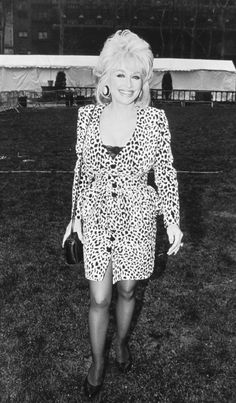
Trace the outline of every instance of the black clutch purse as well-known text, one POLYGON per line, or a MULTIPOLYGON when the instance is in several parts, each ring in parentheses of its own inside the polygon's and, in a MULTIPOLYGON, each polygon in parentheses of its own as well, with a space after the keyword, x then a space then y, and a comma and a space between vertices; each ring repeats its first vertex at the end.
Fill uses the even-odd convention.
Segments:
POLYGON ((65 241, 64 246, 64 251, 66 263, 70 265, 77 264, 83 261, 83 245, 78 236, 77 232, 73 232, 73 229, 71 233, 65 241))
POLYGON ((169 243, 168 238, 165 227, 164 226, 163 215, 158 215, 157 218, 157 228, 156 237, 155 254, 155 258, 154 269, 155 277, 160 277, 165 272, 168 260, 168 255, 167 253, 170 246, 169 243))
MULTIPOLYGON (((168 255, 167 253, 170 246, 168 239, 168 238, 164 224, 163 214, 159 215, 157 215, 156 222, 157 226, 156 235, 155 254, 154 271, 154 276, 158 278, 159 277, 165 272, 168 260, 168 255)), ((157 191, 157 187, 155 183, 155 178, 153 169, 151 169, 148 174, 148 184, 153 187, 155 191, 157 191)))

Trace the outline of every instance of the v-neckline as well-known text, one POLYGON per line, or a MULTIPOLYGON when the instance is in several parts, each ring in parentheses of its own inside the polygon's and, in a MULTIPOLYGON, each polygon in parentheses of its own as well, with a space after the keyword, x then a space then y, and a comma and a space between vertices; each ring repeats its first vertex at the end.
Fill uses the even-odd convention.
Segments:
POLYGON ((107 105, 103 105, 99 111, 99 115, 97 120, 96 121, 97 131, 98 137, 100 144, 105 150, 107 154, 112 160, 116 159, 119 155, 121 155, 125 148, 126 149, 134 139, 137 130, 137 126, 139 121, 139 116, 140 116, 139 112, 140 112, 139 108, 137 108, 136 123, 135 127, 130 137, 127 141, 124 146, 118 147, 120 146, 114 146, 110 144, 104 144, 101 138, 100 125, 100 118, 103 111, 107 105), (106 146, 116 147, 121 148, 121 149, 118 154, 113 157, 111 155, 107 149, 106 146))

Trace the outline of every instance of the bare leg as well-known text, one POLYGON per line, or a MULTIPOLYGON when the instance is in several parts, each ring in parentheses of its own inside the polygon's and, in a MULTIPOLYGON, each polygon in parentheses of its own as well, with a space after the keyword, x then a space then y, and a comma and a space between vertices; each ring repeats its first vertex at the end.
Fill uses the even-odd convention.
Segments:
POLYGON ((111 300, 112 292, 112 266, 110 261, 105 276, 103 280, 98 282, 94 281, 89 281, 90 291, 89 327, 90 338, 92 353, 93 362, 91 366, 88 375, 88 379, 91 385, 99 385, 102 381, 102 377, 104 365, 104 350, 109 319, 109 308, 111 300))
POLYGON ((137 282, 136 280, 123 280, 117 283, 118 299, 116 308, 117 330, 117 360, 120 362, 125 362, 129 357, 129 353, 127 347, 127 340, 126 340, 133 314, 135 305, 135 289, 137 282))

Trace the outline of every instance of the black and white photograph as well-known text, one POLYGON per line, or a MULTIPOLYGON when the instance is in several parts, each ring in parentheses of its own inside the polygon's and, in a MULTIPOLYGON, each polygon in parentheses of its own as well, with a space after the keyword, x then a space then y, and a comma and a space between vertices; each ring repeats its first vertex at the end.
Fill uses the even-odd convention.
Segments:
POLYGON ((0 0, 0 403, 236 403, 236 90, 236 0, 0 0))

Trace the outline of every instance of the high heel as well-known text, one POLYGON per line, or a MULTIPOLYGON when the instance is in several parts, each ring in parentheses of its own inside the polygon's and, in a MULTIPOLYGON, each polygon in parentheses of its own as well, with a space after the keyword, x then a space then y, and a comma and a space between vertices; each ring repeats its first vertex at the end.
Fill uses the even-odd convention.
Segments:
POLYGON ((133 364, 132 357, 129 349, 127 346, 129 356, 127 360, 121 362, 117 360, 116 361, 116 365, 119 371, 124 374, 128 373, 132 368, 133 364))
POLYGON ((84 392, 86 396, 88 399, 92 399, 98 395, 101 390, 101 389, 103 385, 103 380, 102 383, 98 385, 94 385, 90 384, 89 380, 88 379, 88 375, 85 379, 84 384, 84 392))
POLYGON ((121 373, 126 374, 132 369, 132 366, 133 364, 131 359, 128 360, 124 362, 120 362, 116 361, 117 368, 118 368, 121 373))

